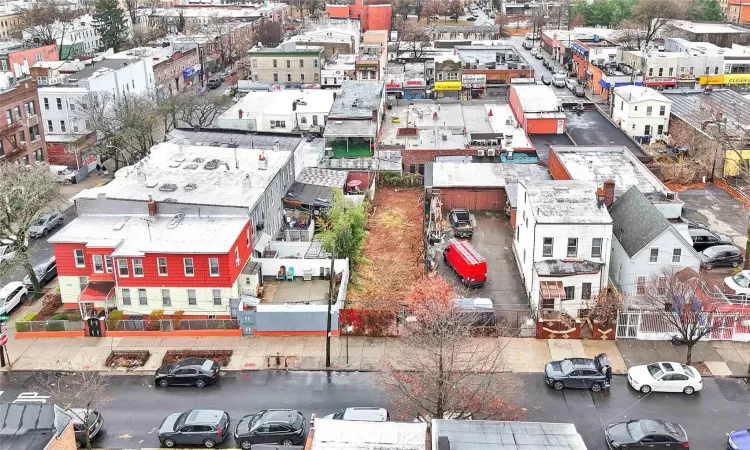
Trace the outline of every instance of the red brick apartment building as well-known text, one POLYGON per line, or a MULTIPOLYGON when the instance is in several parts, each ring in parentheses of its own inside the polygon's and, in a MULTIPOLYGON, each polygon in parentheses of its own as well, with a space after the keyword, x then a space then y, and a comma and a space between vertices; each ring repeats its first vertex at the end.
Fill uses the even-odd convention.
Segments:
POLYGON ((372 30, 381 30, 386 31, 390 37, 392 21, 392 7, 390 4, 376 5, 364 5, 362 0, 355 0, 355 3, 351 5, 326 5, 325 10, 331 18, 342 18, 359 19, 361 24, 362 30, 364 32, 372 30))
POLYGON ((37 83, 32 79, 28 77, 19 81, 9 89, 0 92, 0 148, 0 162, 18 162, 26 164, 36 161, 46 161, 45 148, 44 129, 40 125, 40 111, 37 94, 37 83))

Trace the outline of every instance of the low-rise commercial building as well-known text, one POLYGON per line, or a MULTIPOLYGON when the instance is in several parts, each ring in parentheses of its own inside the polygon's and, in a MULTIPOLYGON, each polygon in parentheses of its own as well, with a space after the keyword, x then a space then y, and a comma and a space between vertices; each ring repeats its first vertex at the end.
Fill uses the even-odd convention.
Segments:
POLYGON ((359 47, 359 33, 349 32, 336 28, 323 28, 302 33, 292 37, 290 41, 297 42, 302 45, 313 46, 319 46, 324 48, 324 58, 328 60, 338 55, 349 54, 355 53, 359 47))
MULTIPOLYGON (((733 23, 721 22, 698 22, 686 20, 672 20, 667 23, 673 37, 681 37, 690 41, 711 43, 723 47, 729 47, 734 43, 745 43, 750 35, 750 30, 734 24, 737 22, 731 19, 733 23)), ((734 3, 738 3, 744 0, 728 0, 734 3)))
POLYGON ((349 158, 372 157, 384 117, 385 90, 383 81, 369 80, 366 81, 343 81, 341 88, 341 95, 336 97, 330 110, 324 133, 326 141, 326 147, 331 149, 332 157, 339 158, 349 158))
POLYGON ((0 91, 0 109, 3 114, 0 118, 0 163, 7 162, 16 162, 26 165, 36 162, 46 161, 46 146, 39 102, 37 98, 37 86, 35 81, 29 77, 14 82, 8 89, 0 91))
POLYGON ((274 92, 250 92, 220 116, 217 120, 218 128, 253 132, 272 133, 310 133, 321 134, 326 124, 327 118, 336 95, 336 91, 311 89, 303 90, 285 90, 274 92))
POLYGON ((381 80, 384 78, 387 61, 387 36, 385 31, 377 30, 371 30, 364 33, 363 39, 355 65, 355 69, 358 80, 381 80))
POLYGON ((111 55, 106 55, 103 59, 112 60, 144 60, 149 82, 149 89, 155 89, 167 95, 171 95, 184 91, 195 82, 199 81, 198 75, 201 69, 198 49, 194 48, 181 52, 170 45, 158 47, 137 47, 111 55))
POLYGON ((324 47, 301 45, 295 42, 285 42, 274 48, 256 47, 247 52, 251 64, 247 71, 252 81, 259 82, 288 83, 301 83, 305 84, 320 83, 321 70, 324 62, 324 47))
POLYGON ((506 93, 512 79, 519 78, 534 78, 534 69, 514 47, 506 46, 456 46, 455 51, 462 63, 461 77, 464 99, 473 99, 485 98, 506 93))
POLYGON ((356 80, 356 73, 355 69, 358 54, 341 54, 325 63, 321 71, 321 88, 339 88, 344 80, 356 80))
MULTIPOLYGON (((462 82, 461 78, 462 70, 462 64, 460 58, 454 54, 444 54, 434 57, 434 84, 433 88, 435 92, 435 98, 451 98, 460 99, 462 88, 462 82)), ((430 72, 429 67, 426 71, 430 72)))
POLYGON ((598 66, 615 63, 617 59, 617 55, 618 45, 596 35, 590 38, 581 38, 576 40, 571 43, 571 47, 573 56, 573 70, 580 79, 587 79, 587 73, 589 66, 593 64, 598 66))
POLYGON ((647 139, 664 140, 669 131, 669 123, 672 101, 654 89, 641 86, 622 86, 614 89, 614 94, 611 113, 612 118, 625 133, 637 139, 641 137, 647 137, 647 139))
POLYGON ((561 134, 565 132, 566 117, 562 109, 562 104, 550 87, 542 85, 519 85, 510 87, 509 103, 516 119, 524 131, 528 134, 561 134))

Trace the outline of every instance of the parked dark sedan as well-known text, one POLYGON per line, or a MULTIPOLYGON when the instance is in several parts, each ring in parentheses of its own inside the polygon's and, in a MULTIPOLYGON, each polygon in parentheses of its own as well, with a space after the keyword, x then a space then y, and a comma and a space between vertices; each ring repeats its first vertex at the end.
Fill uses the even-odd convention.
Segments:
MULTIPOLYGON (((57 276, 56 256, 52 256, 46 261, 39 264, 34 267, 34 272, 39 282, 42 287, 57 276)), ((27 274, 23 281, 24 285, 28 288, 32 288, 31 278, 27 274)))
POLYGON ((162 445, 170 448, 180 445, 202 445, 210 449, 223 442, 229 433, 230 419, 228 413, 220 410, 200 410, 196 409, 180 413, 171 414, 163 421, 158 430, 158 438, 162 445))
POLYGON ((553 361, 546 364, 544 373, 546 383, 557 390, 561 390, 564 388, 575 388, 590 389, 595 392, 598 392, 605 388, 608 388, 610 384, 605 375, 605 366, 611 366, 611 362, 609 358, 606 354, 599 354, 594 359, 584 358, 569 358, 559 361, 553 361))
POLYGON ((743 264, 744 258, 744 252, 738 248, 732 245, 716 245, 706 249, 699 254, 701 261, 701 266, 707 269, 710 269, 714 267, 731 267, 735 268, 743 264))
POLYGON ((88 428, 89 441, 93 441, 95 437, 99 434, 103 426, 103 419, 100 413, 96 411, 89 410, 87 415, 85 408, 71 408, 69 411, 73 414, 72 420, 75 438, 77 447, 80 448, 86 447, 86 429, 88 428), (83 420, 85 417, 87 420, 87 425, 84 425, 83 420))
POLYGON ((579 85, 575 85, 571 90, 576 97, 585 97, 585 92, 584 87, 579 85))
POLYGON ((542 76, 541 79, 542 83, 547 86, 549 86, 551 83, 551 77, 542 76))
POLYGON ((298 445, 305 441, 305 417, 296 410, 280 409, 270 409, 261 411, 255 414, 243 417, 238 423, 234 435, 236 443, 243 449, 250 449, 253 444, 265 444, 298 445))
POLYGON ((683 427, 677 424, 659 420, 643 419, 637 419, 625 422, 609 425, 605 431, 605 437, 608 447, 613 450, 636 449, 689 449, 688 437, 683 427))
POLYGON ((727 448, 730 450, 750 450, 750 429, 740 429, 728 434, 727 441, 727 448))
POLYGON ((690 235, 693 245, 696 250, 701 251, 707 248, 717 245, 725 245, 732 244, 731 239, 727 236, 713 233, 707 229, 695 228, 688 228, 688 234, 690 235))
POLYGON ((207 385, 215 384, 219 375, 219 365, 214 361, 209 359, 199 358, 187 358, 180 361, 160 367, 155 374, 155 384, 164 388, 171 385, 194 386, 201 388, 207 385))

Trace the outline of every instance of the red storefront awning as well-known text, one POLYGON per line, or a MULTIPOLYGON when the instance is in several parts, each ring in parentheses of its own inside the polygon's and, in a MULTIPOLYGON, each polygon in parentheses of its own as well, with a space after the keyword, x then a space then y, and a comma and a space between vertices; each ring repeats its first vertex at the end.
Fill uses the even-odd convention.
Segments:
POLYGON ((91 281, 84 289, 79 296, 78 302, 106 301, 113 297, 115 292, 114 287, 114 282, 108 281, 91 281))

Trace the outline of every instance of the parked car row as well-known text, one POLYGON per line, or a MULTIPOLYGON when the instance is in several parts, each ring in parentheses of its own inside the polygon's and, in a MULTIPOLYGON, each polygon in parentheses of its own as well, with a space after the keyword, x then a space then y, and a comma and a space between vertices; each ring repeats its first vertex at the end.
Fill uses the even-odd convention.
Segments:
POLYGON ((725 235, 714 233, 701 224, 694 222, 688 222, 688 233, 691 239, 694 249, 698 251, 701 262, 701 268, 710 269, 717 267, 729 267, 736 268, 743 264, 745 256, 743 250, 733 245, 731 238, 725 235))

